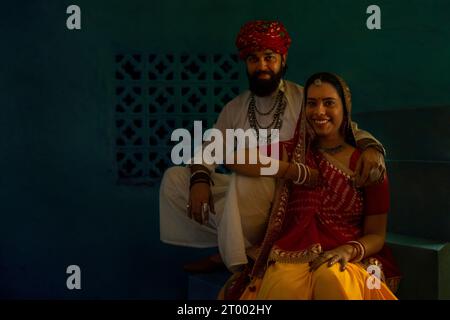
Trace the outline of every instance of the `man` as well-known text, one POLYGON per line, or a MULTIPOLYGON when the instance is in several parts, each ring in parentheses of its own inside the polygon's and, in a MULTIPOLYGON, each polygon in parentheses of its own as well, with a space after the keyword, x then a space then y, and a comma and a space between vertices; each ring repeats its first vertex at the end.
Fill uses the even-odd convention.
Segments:
MULTIPOLYGON (((228 164, 233 173, 229 175, 214 173, 215 165, 202 164, 193 164, 188 167, 172 167, 165 172, 160 189, 160 224, 161 240, 166 243, 185 246, 204 248, 218 246, 220 254, 189 265, 185 268, 189 271, 210 271, 224 262, 227 268, 232 271, 247 263, 246 249, 258 244, 262 240, 275 189, 275 178, 267 176, 254 176, 250 169, 252 165, 228 164)), ((236 42, 240 57, 245 63, 249 81, 249 89, 230 101, 222 110, 214 127, 222 132, 225 138, 225 129, 279 129, 279 141, 289 141, 293 136, 303 102, 303 87, 283 79, 286 68, 287 55, 291 40, 287 31, 281 23, 276 21, 253 21, 244 25, 239 32, 236 42)), ((359 146, 364 150, 356 171, 355 182, 360 185, 373 183, 383 176, 385 168, 383 154, 384 150, 380 143, 366 132, 357 129, 356 134, 359 146)))

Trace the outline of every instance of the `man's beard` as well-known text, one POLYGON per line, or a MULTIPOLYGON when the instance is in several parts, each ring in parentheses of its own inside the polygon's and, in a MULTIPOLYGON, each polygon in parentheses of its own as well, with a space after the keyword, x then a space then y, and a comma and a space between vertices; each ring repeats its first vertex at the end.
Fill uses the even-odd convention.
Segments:
POLYGON ((281 67, 278 73, 274 73, 274 72, 270 70, 266 71, 257 71, 251 75, 247 73, 248 78, 249 82, 249 89, 256 95, 262 97, 271 95, 278 87, 281 79, 284 73, 284 67, 281 67), (258 77, 262 74, 266 74, 270 75, 270 79, 262 79, 258 77))

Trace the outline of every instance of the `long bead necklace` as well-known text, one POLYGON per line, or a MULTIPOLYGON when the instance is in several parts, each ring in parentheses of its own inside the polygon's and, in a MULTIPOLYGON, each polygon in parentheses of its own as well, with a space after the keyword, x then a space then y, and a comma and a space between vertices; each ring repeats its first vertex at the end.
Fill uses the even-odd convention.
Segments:
POLYGON ((255 108, 256 113, 257 113, 262 116, 268 115, 272 113, 275 108, 279 103, 283 96, 281 91, 279 90, 277 95, 276 96, 274 103, 270 110, 269 110, 266 112, 259 111, 256 105, 256 103, 253 93, 251 97, 250 103, 253 103, 255 108))
MULTIPOLYGON (((251 94, 250 99, 248 111, 248 117, 251 128, 255 130, 258 139, 259 141, 259 129, 280 129, 282 125, 282 117, 284 113, 286 106, 286 102, 283 98, 284 96, 282 91, 280 90, 277 95, 274 105, 268 113, 262 113, 257 110, 255 98, 253 93, 251 94), (263 115, 267 115, 271 113, 275 108, 276 106, 276 110, 273 116, 272 121, 268 126, 262 126, 259 122, 256 116, 256 113, 263 115)), ((270 144, 271 140, 271 134, 267 134, 267 144, 270 144)))

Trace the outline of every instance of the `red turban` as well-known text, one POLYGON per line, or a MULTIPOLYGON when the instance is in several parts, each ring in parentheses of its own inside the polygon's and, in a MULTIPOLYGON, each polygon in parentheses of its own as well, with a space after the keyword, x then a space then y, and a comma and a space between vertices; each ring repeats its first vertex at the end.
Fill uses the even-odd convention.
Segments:
POLYGON ((241 28, 236 40, 236 45, 239 51, 240 58, 244 59, 251 53, 257 51, 262 51, 268 49, 272 50, 277 53, 282 54, 286 54, 291 43, 291 39, 287 31, 281 22, 275 21, 268 21, 258 20, 256 21, 252 21, 247 23, 241 28))

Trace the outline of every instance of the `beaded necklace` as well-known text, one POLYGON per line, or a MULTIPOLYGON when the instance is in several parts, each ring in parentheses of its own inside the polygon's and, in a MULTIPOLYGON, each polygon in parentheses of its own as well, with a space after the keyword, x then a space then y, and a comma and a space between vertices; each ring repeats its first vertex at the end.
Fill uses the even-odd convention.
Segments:
MULTIPOLYGON (((283 91, 279 90, 276 97, 273 107, 267 112, 262 112, 257 109, 255 97, 253 93, 251 93, 248 111, 248 117, 251 128, 255 130, 259 142, 259 129, 280 129, 282 125, 282 117, 284 113, 286 106, 286 102, 283 98, 284 96, 283 91), (275 109, 275 113, 273 115, 272 122, 266 126, 262 126, 259 122, 256 115, 257 113, 262 116, 271 114, 275 109)), ((270 144, 271 140, 271 134, 267 134, 267 144, 270 144)))

